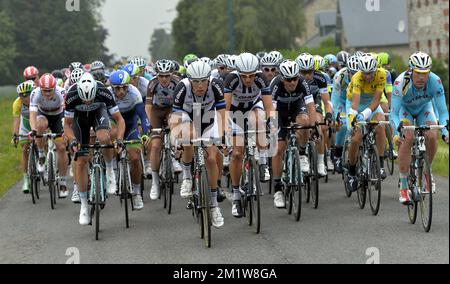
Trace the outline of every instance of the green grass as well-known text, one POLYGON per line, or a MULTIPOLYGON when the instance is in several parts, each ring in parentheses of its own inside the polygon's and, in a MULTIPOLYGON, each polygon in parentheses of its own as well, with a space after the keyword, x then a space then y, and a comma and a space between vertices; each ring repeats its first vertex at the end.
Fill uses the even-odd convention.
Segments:
POLYGON ((440 176, 447 177, 449 176, 449 146, 442 141, 439 142, 439 146, 438 151, 433 162, 433 173, 440 176))
POLYGON ((0 119, 1 123, 0 130, 0 199, 5 193, 9 189, 19 181, 22 175, 20 169, 20 162, 21 152, 20 148, 14 148, 10 143, 11 139, 13 118, 12 117, 12 104, 16 96, 14 88, 2 88, 0 90, 0 119))

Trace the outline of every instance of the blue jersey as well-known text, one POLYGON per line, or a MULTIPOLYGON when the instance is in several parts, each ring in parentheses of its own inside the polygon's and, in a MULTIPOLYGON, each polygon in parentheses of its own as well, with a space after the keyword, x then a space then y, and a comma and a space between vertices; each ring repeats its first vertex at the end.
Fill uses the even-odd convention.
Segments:
MULTIPOLYGON (((398 131, 397 129, 401 121, 402 111, 403 110, 410 113, 414 117, 421 115, 424 111, 428 111, 430 105, 435 106, 437 113, 436 115, 439 116, 439 124, 445 126, 449 117, 448 110, 446 104, 446 97, 442 81, 437 75, 431 72, 427 83, 424 89, 420 90, 415 88, 412 80, 412 76, 411 72, 403 72, 397 79, 394 85, 392 100, 392 106, 391 121, 398 136, 398 131)), ((448 132, 445 128, 443 131, 443 135, 447 136, 448 132)))
POLYGON ((347 88, 351 81, 349 72, 347 68, 342 68, 344 69, 339 70, 334 77, 331 98, 335 117, 344 111, 345 114, 345 107, 347 96, 347 88))

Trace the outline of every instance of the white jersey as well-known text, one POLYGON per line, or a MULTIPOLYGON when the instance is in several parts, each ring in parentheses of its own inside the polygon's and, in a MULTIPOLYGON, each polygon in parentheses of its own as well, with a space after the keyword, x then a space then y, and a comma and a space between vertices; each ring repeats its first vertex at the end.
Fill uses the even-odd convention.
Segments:
POLYGON ((42 94, 40 87, 35 89, 31 94, 30 107, 30 112, 38 112, 45 115, 53 116, 58 115, 64 112, 65 100, 66 91, 62 88, 57 86, 54 92, 54 96, 50 99, 45 98, 42 94))
POLYGON ((143 77, 139 77, 139 80, 137 88, 141 94, 144 102, 146 99, 148 87, 150 81, 143 77))

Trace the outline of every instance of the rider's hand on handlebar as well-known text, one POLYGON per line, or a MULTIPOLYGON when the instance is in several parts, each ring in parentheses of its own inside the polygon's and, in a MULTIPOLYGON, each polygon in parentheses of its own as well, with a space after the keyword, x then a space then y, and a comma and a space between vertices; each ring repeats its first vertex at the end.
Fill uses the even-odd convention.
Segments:
POLYGON ((70 144, 70 149, 74 152, 72 153, 77 153, 80 149, 80 145, 78 141, 75 139, 71 141, 70 144))

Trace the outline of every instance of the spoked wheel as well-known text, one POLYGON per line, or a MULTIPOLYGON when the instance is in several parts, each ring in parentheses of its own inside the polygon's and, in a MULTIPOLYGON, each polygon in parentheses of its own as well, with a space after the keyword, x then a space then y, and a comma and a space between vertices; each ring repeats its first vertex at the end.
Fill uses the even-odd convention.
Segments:
POLYGON ((317 164, 318 163, 316 150, 314 142, 310 142, 309 152, 310 170, 310 183, 311 201, 314 209, 318 209, 319 199, 319 178, 317 164))
POLYGON ((418 171, 419 171, 418 180, 419 189, 420 193, 419 204, 421 214, 422 224, 426 233, 430 232, 432 223, 433 202, 432 183, 430 165, 426 156, 425 156, 420 165, 418 171))
POLYGON ((292 174, 293 173, 294 174, 295 186, 292 187, 290 197, 291 195, 291 207, 293 207, 293 211, 294 215, 296 221, 299 222, 301 217, 302 195, 303 190, 305 186, 304 182, 303 181, 301 168, 300 163, 300 158, 299 154, 298 149, 294 149, 294 153, 293 157, 294 157, 292 174))
POLYGON ((36 205, 36 199, 38 199, 37 186, 38 182, 37 181, 37 177, 36 162, 34 152, 32 148, 29 150, 28 163, 28 169, 30 184, 30 191, 32 199, 32 203, 36 205))
POLYGON ((53 156, 51 155, 49 155, 48 160, 48 169, 47 167, 48 175, 48 184, 50 196, 51 209, 53 210, 55 209, 56 199, 56 192, 55 175, 53 166, 54 166, 53 156))
POLYGON ((371 208, 372 213, 374 216, 378 215, 380 207, 381 199, 381 183, 380 162, 378 152, 375 146, 372 146, 370 153, 369 164, 368 162, 369 167, 368 172, 369 170, 368 185, 369 201, 371 208))
POLYGON ((211 248, 211 219, 210 196, 210 192, 207 173, 205 167, 202 171, 201 176, 201 200, 202 213, 204 236, 205 245, 207 248, 211 248))
POLYGON ((358 202, 360 209, 364 209, 366 204, 367 198, 367 189, 368 185, 363 172, 362 167, 363 163, 362 158, 362 151, 360 151, 359 162, 358 166, 359 170, 358 169, 359 175, 359 183, 357 192, 358 202))
POLYGON ((94 205, 93 203, 95 214, 95 221, 96 219, 95 226, 95 240, 99 240, 100 225, 100 221, 101 201, 101 197, 100 192, 102 185, 101 177, 101 173, 99 168, 95 168, 94 182, 95 186, 95 190, 94 205))
MULTIPOLYGON (((418 206, 419 205, 417 201, 420 196, 420 194, 416 188, 417 182, 418 177, 417 177, 414 169, 410 167, 410 171, 408 175, 408 187, 412 194, 412 203, 407 207, 408 209, 408 216, 411 224, 415 224, 417 220, 418 206)), ((415 163, 415 159, 414 156, 411 164, 414 165, 415 163)))
POLYGON ((252 182, 250 182, 250 192, 252 192, 252 194, 250 198, 252 200, 251 204, 252 208, 252 212, 254 213, 255 229, 256 233, 259 234, 261 230, 261 208, 260 204, 261 190, 261 186, 259 174, 259 169, 258 171, 256 160, 252 158, 252 169, 253 175, 251 175, 252 179, 252 182))
POLYGON ((165 208, 166 208, 169 215, 171 214, 172 210, 172 199, 174 191, 174 177, 173 175, 171 154, 170 153, 166 153, 166 157, 165 168, 166 166, 165 172, 166 176, 165 177, 166 181, 165 184, 165 208))

